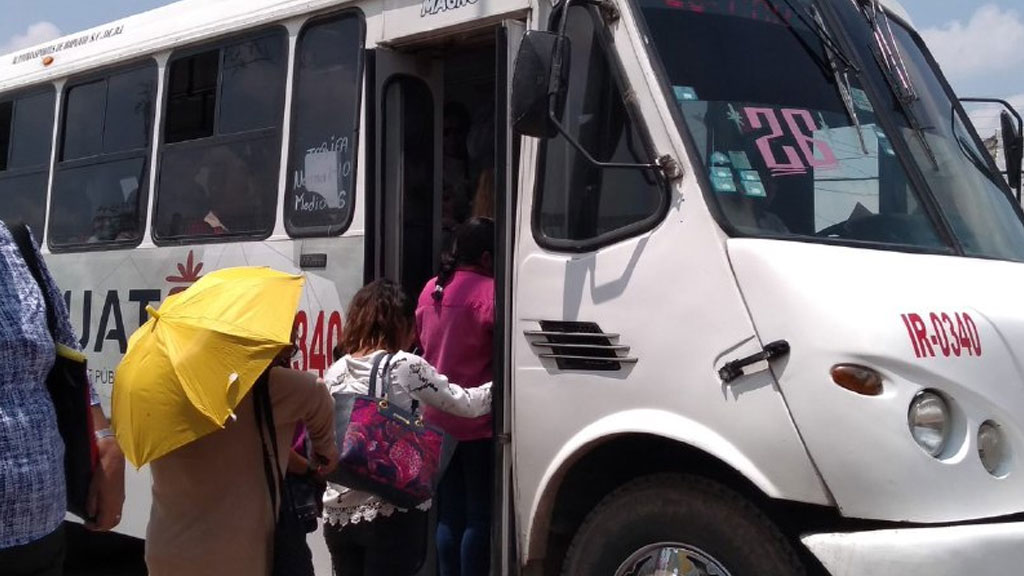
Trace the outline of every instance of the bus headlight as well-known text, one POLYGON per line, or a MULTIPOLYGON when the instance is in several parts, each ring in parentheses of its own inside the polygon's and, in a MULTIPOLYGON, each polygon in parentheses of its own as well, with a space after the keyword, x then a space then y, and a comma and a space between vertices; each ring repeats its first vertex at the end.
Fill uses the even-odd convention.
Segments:
POLYGON ((921 448, 930 455, 937 458, 943 451, 946 446, 949 434, 950 422, 950 411, 947 403, 938 393, 931 391, 922 391, 917 394, 911 403, 908 415, 908 422, 911 434, 914 439, 921 448))
POLYGON ((978 453, 984 467, 993 476, 1003 476, 1004 467, 1008 454, 1008 446, 1000 426, 992 421, 986 421, 979 427, 978 436, 978 453))

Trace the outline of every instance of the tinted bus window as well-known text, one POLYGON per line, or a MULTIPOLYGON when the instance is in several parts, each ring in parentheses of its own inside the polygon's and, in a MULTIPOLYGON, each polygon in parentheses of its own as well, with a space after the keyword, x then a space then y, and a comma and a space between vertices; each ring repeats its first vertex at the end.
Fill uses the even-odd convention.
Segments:
MULTIPOLYGON (((560 247, 575 247, 606 241, 640 231, 643 224, 651 224, 664 207, 667 197, 664 188, 649 173, 638 170, 601 169, 591 164, 561 136, 542 142, 542 169, 537 188, 540 201, 535 204, 534 229, 542 243, 560 247)), ((571 77, 563 119, 566 130, 577 138, 584 148, 600 162, 645 163, 653 161, 643 149, 638 131, 624 104, 623 94, 614 74, 609 54, 601 37, 600 17, 588 7, 576 6, 569 10, 567 33, 572 42, 571 59, 571 77)))
POLYGON ((0 171, 6 170, 7 168, 12 128, 13 110, 13 102, 2 102, 0 105, 0 171))
POLYGON ((157 208, 156 230, 160 239, 212 237, 269 232, 273 227, 280 152, 279 139, 275 134, 248 140, 197 147, 186 147, 165 152, 162 157, 160 185, 157 208))
POLYGON ((175 61, 170 65, 164 142, 171 143, 213 136, 214 124, 216 91, 219 66, 220 50, 213 50, 175 61))
POLYGON ((40 167, 48 168, 53 138, 55 98, 51 92, 17 100, 16 111, 11 126, 12 142, 9 165, 12 170, 23 168, 40 167))
POLYGON ((285 212, 287 229, 292 236, 334 235, 343 232, 352 219, 361 85, 363 24, 359 16, 351 14, 311 23, 301 33, 297 47, 289 163, 285 212))
POLYGON ((257 237, 269 235, 273 228, 279 170, 287 44, 283 30, 276 30, 256 38, 233 42, 216 48, 177 57, 170 64, 169 89, 156 199, 154 230, 158 242, 204 241, 233 236, 257 237))
POLYGON ((37 240, 41 239, 44 224, 48 176, 54 121, 55 95, 53 91, 14 98, 0 102, 0 219, 11 221, 23 221, 33 229, 37 240))
POLYGON ((154 78, 152 69, 146 68, 114 76, 109 79, 106 103, 104 139, 103 144, 104 152, 110 153, 148 147, 152 132, 155 107, 153 87, 154 78))
POLYGON ((142 67, 69 86, 65 92, 66 103, 62 124, 61 155, 57 166, 53 185, 51 219, 49 226, 49 245, 55 249, 79 249, 117 245, 135 245, 141 238, 145 216, 145 194, 157 79, 155 65, 150 63, 142 67))
POLYGON ((68 90, 65 103, 66 108, 62 152, 62 161, 92 156, 102 153, 103 125, 107 86, 106 79, 88 84, 73 87, 68 90))
POLYGON ((258 39, 228 47, 223 50, 223 69, 221 83, 219 133, 226 134, 276 126, 280 122, 283 108, 283 94, 286 45, 281 37, 271 37, 258 39))

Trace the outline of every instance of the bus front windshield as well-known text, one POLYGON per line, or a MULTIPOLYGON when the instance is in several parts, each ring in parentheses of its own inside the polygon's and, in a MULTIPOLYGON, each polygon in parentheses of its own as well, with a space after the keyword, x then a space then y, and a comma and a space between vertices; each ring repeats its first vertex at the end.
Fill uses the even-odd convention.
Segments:
POLYGON ((853 41, 868 45, 860 52, 846 54, 813 0, 637 0, 683 121, 703 165, 713 199, 734 232, 745 235, 855 242, 941 253, 1024 260, 1024 225, 989 170, 988 160, 953 108, 934 72, 912 40, 895 21, 893 43, 899 43, 919 98, 913 105, 900 105, 872 52, 873 33, 868 20, 852 2, 833 3, 843 25, 857 29, 853 41), (919 171, 926 186, 916 186, 906 167, 919 171), (907 115, 912 108, 918 130, 907 115))

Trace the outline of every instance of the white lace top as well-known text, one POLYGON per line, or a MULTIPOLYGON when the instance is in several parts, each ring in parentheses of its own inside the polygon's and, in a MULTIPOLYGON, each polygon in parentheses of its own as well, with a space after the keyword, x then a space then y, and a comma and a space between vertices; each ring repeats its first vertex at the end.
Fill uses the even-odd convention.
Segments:
MULTIPOLYGON (((389 401, 404 410, 411 410, 414 400, 457 416, 472 418, 489 413, 491 406, 491 383, 467 390, 449 381, 422 358, 413 354, 399 352, 392 357, 389 375, 389 401)), ((339 526, 373 520, 380 516, 390 516, 396 511, 405 512, 374 495, 328 482, 324 497, 323 521, 339 526)), ((369 390, 369 379, 374 359, 381 351, 368 356, 356 357, 347 354, 327 370, 324 379, 332 392, 367 394, 369 390)), ((418 507, 425 510, 432 504, 428 501, 418 507)), ((380 383, 378 393, 385 387, 380 383)))

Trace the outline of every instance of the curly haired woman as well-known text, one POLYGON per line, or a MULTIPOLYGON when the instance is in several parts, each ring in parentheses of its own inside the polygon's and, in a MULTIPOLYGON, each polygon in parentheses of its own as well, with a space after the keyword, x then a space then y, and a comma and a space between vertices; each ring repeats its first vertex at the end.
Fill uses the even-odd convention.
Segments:
MULTIPOLYGON (((468 390, 450 382, 421 357, 405 352, 415 341, 414 304, 396 283, 386 280, 377 280, 358 291, 351 302, 346 319, 346 328, 341 347, 349 352, 327 370, 325 380, 333 392, 368 394, 371 369, 380 355, 391 354, 390 369, 386 372, 389 402, 409 412, 421 404, 461 417, 476 417, 489 413, 491 406, 491 387, 490 383, 468 390)), ((426 514, 430 502, 415 510, 401 509, 375 495, 329 483, 324 498, 325 537, 336 576, 407 576, 417 570, 425 554, 426 514)))

